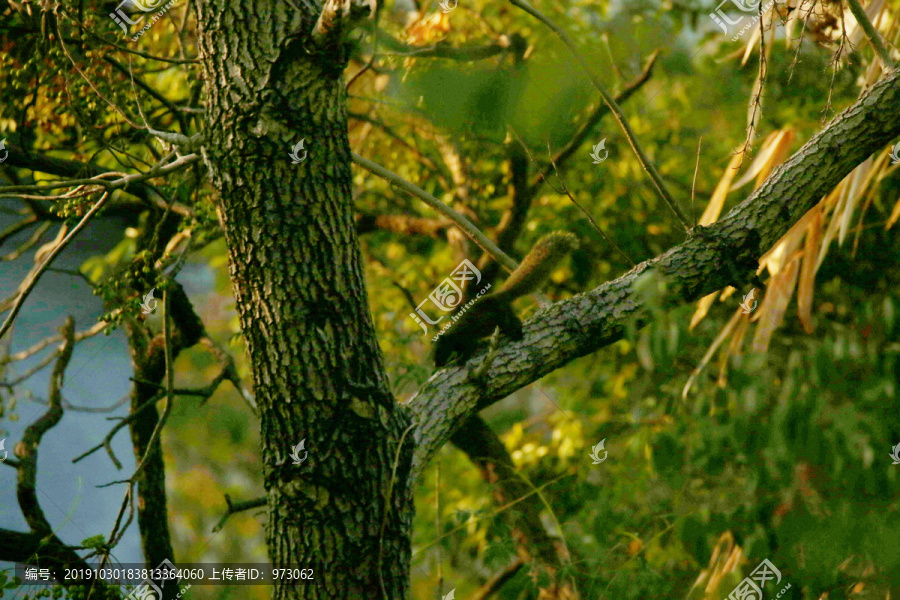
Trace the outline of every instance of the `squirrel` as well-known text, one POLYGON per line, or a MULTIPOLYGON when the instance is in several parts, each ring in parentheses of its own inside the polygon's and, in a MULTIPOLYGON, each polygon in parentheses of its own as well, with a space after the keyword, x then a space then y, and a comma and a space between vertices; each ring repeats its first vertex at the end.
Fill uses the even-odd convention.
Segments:
POLYGON ((455 353, 463 363, 472 356, 477 348, 478 340, 492 335, 497 326, 503 334, 515 340, 522 340, 522 323, 513 311, 512 302, 518 298, 536 291, 547 279, 563 258, 578 247, 578 240, 572 233, 558 231, 548 234, 540 239, 522 261, 519 267, 513 271, 498 291, 477 300, 471 308, 462 314, 450 328, 440 335, 434 346, 434 364, 439 367, 445 366, 455 353))

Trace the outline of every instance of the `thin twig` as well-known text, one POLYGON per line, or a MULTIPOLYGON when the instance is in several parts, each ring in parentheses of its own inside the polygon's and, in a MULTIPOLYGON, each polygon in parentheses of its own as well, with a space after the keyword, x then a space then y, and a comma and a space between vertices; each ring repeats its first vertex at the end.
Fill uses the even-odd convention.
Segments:
POLYGON ((163 288, 162 308, 162 315, 166 375, 166 404, 156 424, 145 449, 145 453, 132 476, 128 480, 114 481, 97 487, 106 487, 119 483, 126 483, 130 485, 137 481, 156 445, 160 446, 161 453, 161 432, 170 414, 174 401, 174 376, 172 352, 172 342, 169 321, 171 309, 171 295, 168 289, 163 288))
MULTIPOLYGON (((164 395, 161 391, 143 403, 140 407, 133 411, 126 417, 121 419, 107 434, 102 442, 91 448, 73 459, 72 462, 76 463, 93 453, 102 448, 106 448, 108 456, 119 471, 123 467, 113 452, 111 445, 111 440, 118 431, 126 425, 133 421, 147 408, 152 405, 164 395)), ((116 406, 125 402, 119 401, 116 406)), ((128 396, 124 396, 123 400, 127 400, 128 396)))
POLYGON ((621 109, 599 79, 593 72, 581 55, 573 41, 568 34, 551 20, 523 0, 510 0, 511 4, 520 8, 540 21, 554 32, 568 48, 599 92, 617 120, 644 170, 648 173, 658 194, 674 213, 684 227, 687 232, 691 229, 689 223, 683 212, 678 206, 666 187, 661 177, 639 144, 635 135, 621 109))
POLYGON ((140 126, 136 124, 114 103, 101 93, 91 80, 78 66, 76 62, 69 52, 59 29, 58 19, 57 21, 56 34, 58 37, 59 43, 64 53, 75 69, 82 77, 89 86, 97 95, 100 98, 123 117, 128 124, 140 130, 140 126))
POLYGON ((489 239, 472 223, 468 219, 417 186, 409 182, 398 175, 375 163, 353 152, 352 155, 353 161, 380 177, 424 201, 428 205, 454 221, 469 238, 486 252, 491 255, 505 268, 511 272, 517 268, 517 263, 500 249, 496 244, 489 239))
MULTIPOLYGON (((32 347, 14 354, 0 356, 0 366, 10 363, 26 359, 50 345, 60 341, 64 338, 60 335, 50 337, 46 338, 32 347)), ((100 322, 86 330, 75 334, 75 342, 92 337, 105 329, 109 324, 105 322, 100 322)))
POLYGON ((11 326, 15 318, 42 275, 61 252, 99 211, 110 197, 110 192, 107 191, 65 238, 57 244, 40 266, 31 274, 25 287, 20 293, 6 320, 0 328, 0 340, 4 336, 11 326))
POLYGON ((120 172, 110 172, 101 174, 91 178, 82 179, 58 180, 45 185, 32 185, 10 186, 0 188, 0 193, 7 193, 23 191, 34 191, 54 189, 89 184, 100 186, 110 191, 126 187, 130 184, 140 182, 144 180, 169 174, 174 171, 201 160, 201 156, 197 154, 182 155, 170 163, 163 164, 176 154, 171 153, 147 172, 128 175, 120 172), (105 180, 113 175, 121 178, 111 181, 105 180))
MULTIPOLYGON (((538 487, 534 488, 528 493, 505 504, 496 508, 493 512, 485 514, 472 518, 476 520, 490 518, 499 514, 531 496, 537 493, 541 490, 565 477, 570 476, 570 473, 563 473, 538 487)), ((468 527, 470 523, 466 522, 461 524, 435 539, 412 552, 412 556, 414 557, 436 544, 451 536, 460 530, 468 527)))
POLYGON ((220 519, 216 525, 212 529, 213 534, 220 531, 228 519, 234 514, 244 511, 260 507, 266 506, 267 502, 267 498, 263 497, 241 502, 233 502, 228 494, 224 495, 227 506, 227 511, 220 519))
POLYGON ((763 11, 763 5, 761 1, 758 8, 760 35, 760 55, 758 75, 753 95, 750 101, 751 112, 748 121, 747 135, 744 146, 740 152, 741 158, 741 163, 748 152, 753 142, 754 135, 757 129, 757 125, 762 113, 762 100, 767 72, 767 66, 765 44, 765 25, 763 11))
POLYGON ((21 245, 7 255, 0 257, 0 262, 7 262, 16 260, 23 254, 40 241, 43 236, 52 225, 48 220, 37 227, 30 237, 21 245))
POLYGON ((592 216, 573 196, 569 191, 561 174, 552 156, 548 141, 548 152, 549 156, 561 185, 563 191, 569 198, 573 204, 581 210, 594 228, 621 256, 625 258, 627 262, 633 266, 637 264, 622 250, 618 246, 610 237, 606 235, 595 221, 592 216))
POLYGON ((696 161, 695 170, 691 190, 691 222, 696 224, 696 221, 694 211, 694 206, 695 190, 697 174, 699 170, 700 156, 701 147, 702 143, 702 135, 698 142, 697 160, 696 161))
MULTIPOLYGON (((554 159, 559 164, 564 164, 581 146, 594 129, 601 119, 605 117, 609 110, 608 106, 600 105, 585 119, 576 132, 563 148, 557 152, 554 159)), ((626 102, 634 93, 640 90, 651 77, 653 68, 660 51, 657 49, 647 58, 641 73, 621 90, 614 100, 618 103, 626 102)), ((528 194, 536 194, 540 185, 553 167, 544 167, 537 175, 532 177, 528 194)))

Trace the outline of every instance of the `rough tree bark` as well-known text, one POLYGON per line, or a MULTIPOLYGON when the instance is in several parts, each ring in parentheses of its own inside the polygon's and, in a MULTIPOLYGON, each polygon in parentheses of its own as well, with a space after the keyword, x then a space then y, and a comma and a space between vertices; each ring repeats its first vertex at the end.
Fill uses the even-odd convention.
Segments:
POLYGON ((265 486, 268 498, 267 546, 274 566, 315 566, 316 586, 276 585, 273 598, 404 598, 407 590, 410 558, 412 434, 408 434, 409 419, 392 399, 368 307, 352 205, 350 155, 342 72, 347 60, 338 44, 314 46, 309 34, 320 13, 313 3, 300 1, 296 8, 277 0, 198 1, 199 38, 208 101, 204 155, 219 196, 218 210, 229 250, 231 277, 251 362, 261 426, 265 486), (305 439, 309 458, 296 467, 289 457, 292 446, 305 439), (303 138, 308 157, 293 165, 288 151, 303 138))
POLYGON ((413 480, 434 453, 474 413, 545 374, 620 338, 626 319, 646 320, 646 312, 630 289, 635 279, 650 268, 663 271, 670 280, 669 306, 689 302, 726 285, 747 281, 755 260, 848 172, 900 131, 898 74, 878 84, 774 173, 762 187, 718 223, 661 256, 588 293, 544 310, 526 324, 524 341, 502 345, 484 383, 470 381, 467 368, 450 368, 436 374, 407 406, 398 406, 391 397, 367 304, 352 203, 343 70, 347 60, 331 28, 341 29, 333 9, 342 2, 330 0, 331 17, 316 37, 310 35, 320 12, 310 0, 282 3, 277 0, 197 0, 200 43, 208 101, 203 154, 219 196, 218 209, 229 250, 231 275, 251 362, 261 421, 265 485, 268 495, 267 543, 274 564, 318 565, 322 586, 302 588, 287 584, 276 586, 274 598, 404 598, 408 589, 413 480), (287 457, 292 446, 305 438, 309 456, 299 467, 287 457), (295 166, 288 158, 288 150, 302 138, 309 157, 295 166), (723 257, 740 267, 738 276, 721 268, 723 257))

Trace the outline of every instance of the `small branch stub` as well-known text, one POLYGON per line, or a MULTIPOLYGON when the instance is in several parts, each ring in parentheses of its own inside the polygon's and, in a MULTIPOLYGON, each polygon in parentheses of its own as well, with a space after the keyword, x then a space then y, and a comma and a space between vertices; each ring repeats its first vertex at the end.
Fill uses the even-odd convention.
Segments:
POLYGON ((373 17, 376 9, 376 0, 326 0, 317 22, 312 32, 312 41, 316 46, 323 47, 334 45, 357 24, 364 19, 373 17))

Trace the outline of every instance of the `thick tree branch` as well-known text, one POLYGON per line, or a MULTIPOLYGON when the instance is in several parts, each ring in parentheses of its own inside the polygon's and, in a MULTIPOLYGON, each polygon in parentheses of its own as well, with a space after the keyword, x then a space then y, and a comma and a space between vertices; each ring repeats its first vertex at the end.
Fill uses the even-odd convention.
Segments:
POLYGON ((38 447, 44 434, 62 419, 61 392, 65 370, 70 360, 74 346, 74 319, 69 315, 60 331, 65 339, 50 380, 49 399, 48 410, 26 429, 21 441, 16 446, 16 454, 21 463, 18 469, 17 499, 26 521, 32 531, 43 536, 55 536, 38 502, 36 490, 38 447))
MULTIPOLYGON (((593 290, 542 310, 524 324, 522 341, 502 344, 484 381, 470 382, 467 366, 441 369, 407 404, 418 424, 414 472, 418 473, 438 448, 474 413, 568 363, 621 339, 627 322, 633 319, 639 327, 647 323, 650 317, 644 301, 632 290, 636 279, 652 270, 666 277, 668 290, 664 298, 664 307, 674 307, 697 300, 730 284, 739 285, 751 278, 762 255, 861 162, 900 134, 900 73, 896 72, 873 86, 867 94, 843 112, 770 175, 758 189, 715 224, 654 259, 645 261, 618 279, 606 283, 593 290), (723 263, 739 265, 742 270, 737 282, 723 263)), ((478 352, 468 364, 481 364, 484 352, 478 352)))
MULTIPOLYGON (((96 185, 101 186, 110 191, 118 189, 126 190, 130 187, 152 178, 164 176, 201 160, 200 156, 196 154, 191 154, 179 157, 171 162, 165 163, 174 153, 144 173, 126 175, 119 172, 105 172, 94 177, 90 178, 51 182, 47 182, 43 185, 32 185, 10 186, 0 188, 0 194, 6 195, 17 192, 51 190, 67 187, 74 187, 82 185, 96 185), (119 176, 119 179, 107 180, 111 176, 119 176)), ((172 212, 178 212, 173 207, 172 212)))
POLYGON ((166 363, 171 364, 181 351, 194 345, 206 335, 204 327, 182 287, 175 281, 170 281, 169 288, 172 324, 171 335, 171 357, 167 360, 167 344, 164 335, 158 334, 148 343, 144 330, 129 323, 125 327, 131 349, 135 379, 154 383, 135 383, 131 395, 131 408, 133 413, 141 412, 139 416, 129 422, 131 436, 136 462, 147 462, 137 481, 138 523, 144 556, 147 563, 154 566, 166 559, 175 560, 168 523, 167 499, 165 483, 165 468, 160 444, 150 445, 161 418, 154 402, 169 370, 166 363))
MULTIPOLYGON (((13 167, 22 168, 63 177, 92 177, 106 174, 108 170, 94 164, 45 156, 45 155, 7 141, 7 145, 10 151, 9 156, 5 164, 13 167)), ((128 189, 128 193, 149 202, 151 197, 155 194, 153 189, 143 184, 135 184, 128 189)), ((159 198, 163 208, 165 204, 165 199, 159 198)), ((174 207, 172 211, 179 212, 174 207)))
POLYGON ((509 526, 519 559, 531 565, 531 575, 537 582, 545 579, 550 586, 568 586, 565 582, 557 581, 557 573, 564 563, 557 550, 556 540, 547 533, 541 520, 540 514, 543 507, 538 495, 530 494, 534 489, 517 471, 505 446, 493 430, 479 416, 474 415, 451 437, 451 441, 468 456, 471 461, 479 467, 483 479, 492 486, 492 495, 497 506, 502 506, 514 500, 522 498, 515 511, 504 511, 503 515, 509 526))

